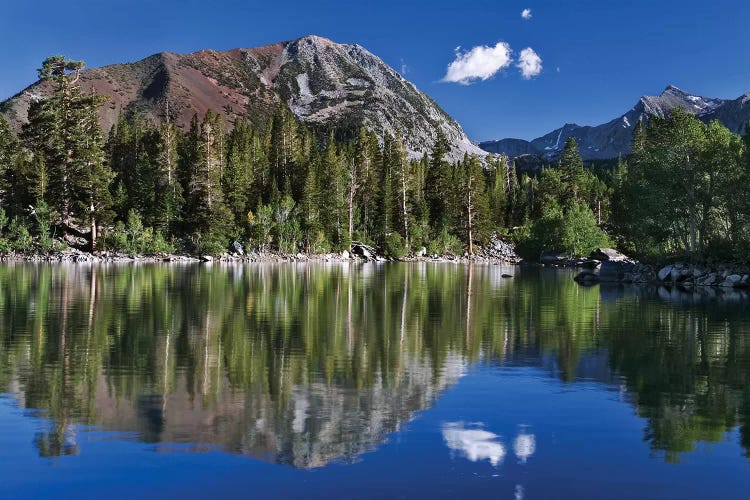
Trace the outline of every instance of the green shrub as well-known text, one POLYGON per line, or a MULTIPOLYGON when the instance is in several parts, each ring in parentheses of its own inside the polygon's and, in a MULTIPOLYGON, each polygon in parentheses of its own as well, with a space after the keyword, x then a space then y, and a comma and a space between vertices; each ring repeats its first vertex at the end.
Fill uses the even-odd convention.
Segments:
POLYGON ((458 238, 444 229, 437 237, 430 241, 427 247, 429 255, 458 255, 463 254, 464 250, 462 244, 458 238))
POLYGON ((408 251, 405 239, 397 232, 392 232, 385 237, 384 242, 384 252, 387 257, 397 259, 402 259, 407 255, 408 251))
POLYGON ((308 251, 313 254, 320 254, 327 253, 331 251, 331 246, 326 237, 323 231, 317 231, 314 235, 309 242, 309 247, 308 251))
POLYGON ((191 248, 194 254, 199 255, 217 255, 222 253, 228 248, 228 242, 224 236, 217 233, 212 233, 210 232, 205 234, 197 232, 190 237, 191 248))
POLYGON ((570 256, 587 256, 594 248, 611 246, 611 241, 605 232, 597 226, 594 214, 587 205, 574 202, 565 214, 557 204, 547 208, 539 219, 532 223, 527 230, 520 231, 518 235, 519 250, 524 257, 536 259, 545 251, 556 252, 570 256))
POLYGON ((296 220, 287 220, 287 221, 279 223, 277 227, 277 234, 278 246, 280 251, 289 254, 296 253, 298 250, 299 243, 302 238, 302 233, 299 222, 296 220))
POLYGON ((36 227, 38 235, 38 243, 41 250, 47 252, 54 250, 58 245, 53 236, 53 221, 59 216, 56 212, 50 208, 48 204, 43 200, 39 200, 34 208, 33 212, 36 223, 36 227))
POLYGON ((168 253, 174 251, 174 245, 170 242, 166 240, 161 232, 150 227, 144 227, 140 216, 132 209, 128 215, 128 221, 126 226, 122 221, 118 221, 115 226, 113 231, 107 234, 105 242, 106 248, 126 253, 138 254, 157 253, 168 253))
POLYGON ((19 251, 28 251, 32 249, 33 239, 29 230, 29 228, 26 222, 18 217, 14 217, 8 229, 9 237, 13 249, 19 251))

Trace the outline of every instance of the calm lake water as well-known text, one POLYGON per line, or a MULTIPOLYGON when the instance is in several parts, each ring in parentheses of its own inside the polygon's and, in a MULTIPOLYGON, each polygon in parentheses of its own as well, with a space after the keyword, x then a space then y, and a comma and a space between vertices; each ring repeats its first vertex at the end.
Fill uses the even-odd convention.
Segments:
POLYGON ((567 271, 485 265, 418 264, 312 265, 255 265, 0 266, 0 497, 119 498, 238 496, 251 498, 310 497, 337 498, 389 497, 594 498, 747 498, 750 482, 750 301, 745 294, 700 294, 632 287, 579 287, 567 271))

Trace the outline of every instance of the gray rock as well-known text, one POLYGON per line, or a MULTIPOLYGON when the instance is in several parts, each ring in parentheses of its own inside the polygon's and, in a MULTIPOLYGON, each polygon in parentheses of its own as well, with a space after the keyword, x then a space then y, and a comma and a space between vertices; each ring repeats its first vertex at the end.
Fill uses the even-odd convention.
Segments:
POLYGON ((243 246, 237 241, 232 242, 232 250, 237 254, 241 256, 245 254, 243 246))
POLYGON ((417 258, 418 257, 422 257, 426 255, 427 254, 427 250, 426 247, 422 246, 416 253, 417 258))
POLYGON ((742 286, 742 276, 737 274, 728 274, 724 280, 721 284, 721 287, 729 288, 740 287, 742 286))
POLYGON ((590 259, 602 261, 620 261, 629 260, 629 258, 625 255, 612 248, 599 248, 591 252, 590 259))
POLYGON ((584 269, 578 274, 573 279, 580 284, 589 285, 600 282, 600 276, 592 270, 588 269, 584 269))
POLYGON ((213 257, 208 255, 205 255, 200 257, 200 260, 204 262, 213 262, 213 257))
POLYGON ((673 266, 669 265, 671 266, 666 266, 659 270, 657 276, 660 281, 666 281, 668 277, 671 277, 671 274, 673 270, 673 266))
POLYGON ((542 264, 557 264, 565 260, 562 256, 557 253, 553 252, 544 252, 539 259, 542 264))
MULTIPOLYGON (((599 268, 599 280, 603 282, 619 282, 624 280, 627 274, 631 274, 635 266, 633 263, 622 261, 603 261, 599 268)), ((632 281, 632 275, 627 278, 632 281)))
POLYGON ((580 266, 584 268, 591 269, 596 269, 600 266, 601 262, 601 261, 593 259, 589 259, 581 263, 580 266))
POLYGON ((350 257, 349 251, 345 250, 341 252, 341 258, 345 260, 348 260, 350 257))

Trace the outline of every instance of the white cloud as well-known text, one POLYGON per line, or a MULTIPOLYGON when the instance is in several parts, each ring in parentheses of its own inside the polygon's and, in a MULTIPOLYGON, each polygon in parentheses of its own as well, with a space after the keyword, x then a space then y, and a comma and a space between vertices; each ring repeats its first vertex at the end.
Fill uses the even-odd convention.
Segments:
POLYGON ((504 42, 498 42, 494 47, 486 46, 477 46, 466 52, 461 52, 457 46, 455 60, 448 65, 446 74, 442 81, 451 82, 467 85, 477 80, 487 80, 501 70, 509 66, 512 62, 510 45, 504 42))
POLYGON ((409 72, 409 68, 407 64, 405 62, 403 58, 401 60, 401 75, 404 76, 409 72))
POLYGON ((542 70, 542 60, 539 56, 531 47, 521 50, 518 61, 516 65, 519 68, 524 79, 530 79, 540 74, 542 70))
POLYGON ((526 20, 530 20, 532 17, 532 13, 530 8, 524 8, 521 13, 521 17, 526 20))

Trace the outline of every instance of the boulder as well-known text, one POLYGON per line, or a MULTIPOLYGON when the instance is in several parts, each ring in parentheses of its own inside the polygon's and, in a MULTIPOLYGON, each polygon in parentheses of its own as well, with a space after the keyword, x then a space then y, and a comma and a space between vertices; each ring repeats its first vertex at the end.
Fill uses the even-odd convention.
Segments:
POLYGON ((237 254, 241 256, 245 254, 243 246, 242 246, 238 241, 234 240, 231 246, 233 251, 237 254))
POLYGON ((543 252, 540 258, 540 262, 543 264, 558 264, 566 259, 559 254, 554 252, 543 252))
POLYGON ((588 269, 584 269, 584 270, 574 277, 574 280, 580 284, 585 285, 589 285, 600 282, 600 276, 593 271, 588 269))
POLYGON ((742 280, 742 276, 738 274, 729 274, 721 284, 722 287, 732 288, 742 286, 741 282, 742 280))
POLYGON ((348 251, 347 250, 343 250, 345 251, 342 251, 341 256, 342 259, 347 260, 350 258, 350 255, 348 251))
POLYGON ((602 261, 594 259, 591 259, 581 262, 580 267, 586 268, 587 269, 596 269, 600 266, 601 262, 602 261))
POLYGON ((87 247, 89 243, 87 239, 83 237, 70 234, 65 234, 63 237, 64 242, 68 245, 72 247, 79 248, 83 248, 87 247))
POLYGON ((212 256, 206 255, 200 257, 200 260, 204 262, 211 262, 214 260, 212 256))
POLYGON ((590 259, 601 261, 621 261, 630 260, 627 256, 614 249, 610 248, 598 248, 590 254, 590 259))
POLYGON ((673 270, 673 266, 669 265, 670 266, 666 266, 659 270, 657 276, 660 281, 665 281, 672 276, 671 275, 671 274, 673 270))
POLYGON ((351 248, 352 254, 360 256, 366 260, 374 260, 377 258, 377 254, 374 248, 368 245, 358 242, 352 242, 351 248))
POLYGON ((706 276, 703 279, 702 285, 707 286, 711 286, 715 285, 718 281, 718 275, 715 273, 711 273, 706 276))
POLYGON ((419 257, 424 257, 427 253, 427 251, 426 247, 422 246, 416 253, 416 256, 419 257))
MULTIPOLYGON (((619 282, 624 280, 626 274, 632 273, 635 267, 635 264, 625 261, 603 261, 599 268, 599 280, 603 282, 619 282)), ((632 281, 632 277, 628 278, 632 281)))
POLYGON ((683 270, 675 265, 672 270, 670 274, 670 281, 674 282, 675 283, 681 280, 683 270))

